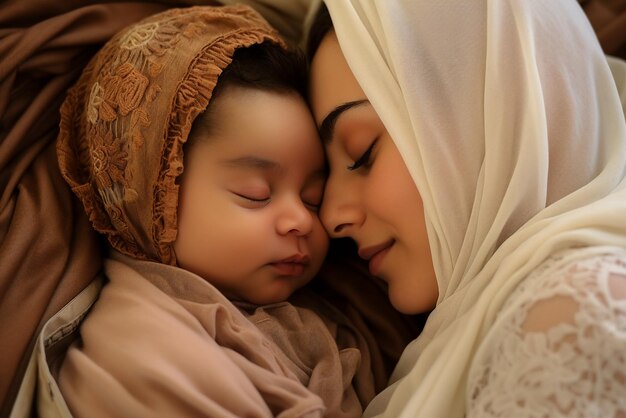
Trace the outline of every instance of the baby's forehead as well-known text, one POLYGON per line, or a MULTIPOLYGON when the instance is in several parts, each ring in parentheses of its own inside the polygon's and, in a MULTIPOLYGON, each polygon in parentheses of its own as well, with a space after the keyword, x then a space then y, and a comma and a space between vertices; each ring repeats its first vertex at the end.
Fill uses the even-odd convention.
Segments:
POLYGON ((259 148, 280 155, 289 144, 306 142, 311 149, 318 148, 323 151, 315 124, 306 103, 302 97, 294 93, 283 93, 250 89, 230 89, 223 92, 217 100, 211 103, 208 111, 199 117, 195 124, 197 128, 193 132, 191 142, 200 137, 220 143, 225 142, 233 149, 242 148, 252 150, 259 148))
POLYGON ((189 154, 197 151, 198 155, 186 155, 185 160, 202 160, 204 164, 218 165, 229 173, 253 173, 277 179, 290 176, 302 182, 306 182, 325 178, 325 154, 315 125, 303 99, 296 95, 259 91, 255 92, 239 91, 231 96, 226 90, 219 100, 221 111, 202 116, 212 125, 203 129, 204 121, 200 120, 190 139, 189 154), (218 119, 224 114, 224 120, 218 119))

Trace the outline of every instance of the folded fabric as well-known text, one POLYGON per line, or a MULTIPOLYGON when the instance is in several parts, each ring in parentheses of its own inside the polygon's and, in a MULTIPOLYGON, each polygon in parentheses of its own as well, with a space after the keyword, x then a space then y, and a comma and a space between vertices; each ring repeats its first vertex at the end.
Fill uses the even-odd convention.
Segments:
POLYGON ((81 326, 81 337, 68 351, 59 378, 60 387, 71 412, 78 416, 115 416, 122 411, 129 416, 199 416, 216 417, 239 416, 260 417, 269 416, 290 417, 317 416, 358 417, 374 394, 371 360, 366 342, 339 311, 315 295, 303 292, 295 296, 292 303, 283 302, 261 307, 243 304, 237 307, 205 280, 180 268, 147 261, 138 261, 114 252, 114 257, 105 261, 105 274, 109 279, 93 308, 81 326))

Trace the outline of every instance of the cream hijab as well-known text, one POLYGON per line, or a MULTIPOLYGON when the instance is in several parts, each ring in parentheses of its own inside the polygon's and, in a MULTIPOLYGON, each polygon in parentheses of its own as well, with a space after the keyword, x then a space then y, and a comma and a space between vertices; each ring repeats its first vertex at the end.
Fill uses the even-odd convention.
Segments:
POLYGON ((586 248, 580 254, 597 252, 602 247, 626 248, 626 125, 616 83, 593 31, 577 3, 572 0, 456 0, 441 1, 387 0, 326 0, 340 44, 352 71, 397 144, 423 199, 430 243, 439 287, 439 300, 423 332, 404 352, 388 388, 375 399, 365 413, 399 417, 452 417, 464 415, 467 377, 477 349, 511 291, 537 265, 558 250, 575 246, 586 248))

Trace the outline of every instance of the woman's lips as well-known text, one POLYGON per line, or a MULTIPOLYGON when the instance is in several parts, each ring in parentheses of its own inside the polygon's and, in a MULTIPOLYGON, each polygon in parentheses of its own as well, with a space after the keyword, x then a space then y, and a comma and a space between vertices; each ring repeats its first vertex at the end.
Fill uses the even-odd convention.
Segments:
POLYGON ((385 257, 395 242, 395 240, 391 239, 384 243, 373 246, 362 248, 364 249, 359 249, 359 256, 364 259, 369 261, 369 270, 371 274, 376 276, 379 272, 385 257))

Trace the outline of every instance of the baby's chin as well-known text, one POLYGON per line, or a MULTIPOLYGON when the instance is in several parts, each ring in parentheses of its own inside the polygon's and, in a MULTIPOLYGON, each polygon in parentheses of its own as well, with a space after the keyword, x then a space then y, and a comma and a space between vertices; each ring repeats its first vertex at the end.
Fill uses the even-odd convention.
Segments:
POLYGON ((310 277, 301 278, 287 278, 279 280, 284 283, 278 283, 271 289, 265 289, 265 292, 258 292, 252 295, 244 295, 237 299, 256 305, 268 305, 287 301, 292 295, 312 281, 314 275, 310 277), (288 282, 292 280, 292 284, 288 282))

